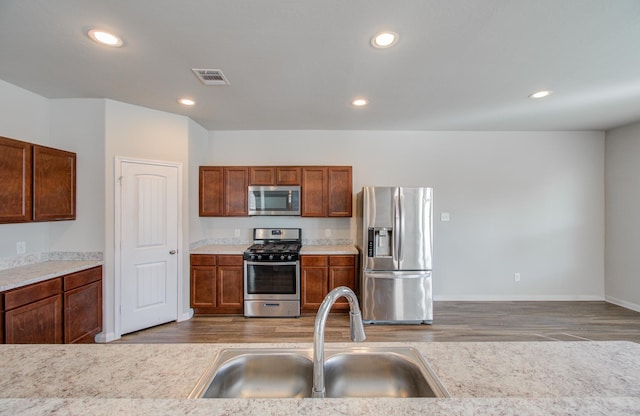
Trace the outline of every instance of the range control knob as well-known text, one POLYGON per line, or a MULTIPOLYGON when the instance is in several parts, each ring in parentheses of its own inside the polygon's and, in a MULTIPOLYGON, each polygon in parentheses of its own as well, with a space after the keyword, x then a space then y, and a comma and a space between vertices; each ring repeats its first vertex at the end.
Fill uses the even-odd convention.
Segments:
POLYGON ((260 260, 262 259, 262 255, 257 255, 257 259, 260 260))
POLYGON ((285 259, 285 255, 284 254, 280 256, 280 259, 283 260, 285 259))
POLYGON ((274 256, 272 253, 270 256, 269 254, 269 260, 273 260, 274 256))
POLYGON ((287 258, 287 260, 292 260, 293 255, 292 257, 292 255, 288 255, 287 258))

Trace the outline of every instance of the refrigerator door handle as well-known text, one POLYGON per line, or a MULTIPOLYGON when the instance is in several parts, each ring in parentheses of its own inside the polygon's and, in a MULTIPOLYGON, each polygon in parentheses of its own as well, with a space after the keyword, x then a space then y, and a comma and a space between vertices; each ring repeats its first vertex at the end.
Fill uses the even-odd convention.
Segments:
POLYGON ((396 192, 394 196, 394 220, 393 241, 394 239, 393 248, 393 261, 395 269, 399 269, 401 260, 403 255, 402 238, 402 231, 403 223, 402 219, 403 215, 402 208, 402 196, 400 193, 400 189, 396 189, 396 192))

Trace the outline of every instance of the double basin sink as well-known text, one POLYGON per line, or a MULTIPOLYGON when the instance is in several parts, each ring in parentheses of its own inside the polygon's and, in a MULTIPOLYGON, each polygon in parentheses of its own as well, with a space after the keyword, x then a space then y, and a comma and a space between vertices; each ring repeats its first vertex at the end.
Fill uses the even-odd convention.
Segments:
MULTIPOLYGON (((426 361, 416 349, 408 347, 355 347, 333 348, 328 346, 325 350, 324 373, 327 398, 383 397, 390 398, 421 397, 449 397, 448 393, 426 361)), ((203 375, 189 397, 194 398, 304 398, 311 397, 313 386, 313 349, 237 348, 222 350, 203 375)))

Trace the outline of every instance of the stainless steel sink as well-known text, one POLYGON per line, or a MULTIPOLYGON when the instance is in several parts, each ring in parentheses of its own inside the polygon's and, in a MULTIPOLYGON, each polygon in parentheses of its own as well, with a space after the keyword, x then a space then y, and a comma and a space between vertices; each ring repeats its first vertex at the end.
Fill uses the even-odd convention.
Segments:
MULTIPOLYGON (((390 397, 394 398, 415 397, 449 397, 448 393, 428 364, 414 348, 396 347, 391 348, 377 347, 362 347, 334 348, 328 347, 325 352, 326 359, 324 364, 325 374, 326 397, 335 398, 364 397, 390 397)), ((205 372, 191 393, 189 398, 301 398, 310 397, 313 385, 312 349, 278 349, 240 348, 224 350, 220 353, 205 372)))
POLYGON ((313 363, 309 357, 301 354, 271 350, 224 350, 220 355, 213 368, 209 369, 190 397, 217 398, 297 398, 310 397, 313 384, 313 363), (203 391, 200 395, 195 392, 203 391))

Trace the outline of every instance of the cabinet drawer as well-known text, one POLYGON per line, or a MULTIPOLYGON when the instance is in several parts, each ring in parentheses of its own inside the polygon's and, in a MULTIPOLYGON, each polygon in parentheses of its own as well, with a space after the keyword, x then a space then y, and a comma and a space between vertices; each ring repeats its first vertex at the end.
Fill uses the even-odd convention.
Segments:
POLYGON ((217 264, 220 266, 242 266, 243 264, 243 257, 239 255, 218 255, 217 264))
POLYGON ((62 293, 62 278, 56 278, 41 282, 17 289, 12 290, 5 293, 5 307, 7 311, 60 293, 62 293))
POLYGON ((322 256, 310 255, 306 255, 301 257, 301 266, 327 266, 328 264, 328 257, 323 255, 322 256))
POLYGON ((102 266, 92 268, 67 275, 63 277, 64 281, 63 282, 64 290, 66 291, 94 282, 101 280, 102 276, 102 266))
POLYGON ((329 264, 332 266, 354 266, 355 264, 355 256, 348 255, 342 256, 335 256, 335 255, 329 257, 329 264))
POLYGON ((216 264, 216 255, 191 254, 190 259, 191 265, 206 266, 215 266, 216 264))

